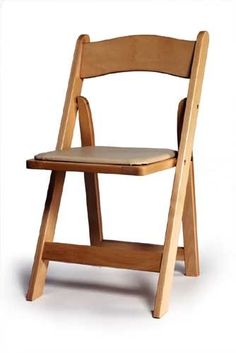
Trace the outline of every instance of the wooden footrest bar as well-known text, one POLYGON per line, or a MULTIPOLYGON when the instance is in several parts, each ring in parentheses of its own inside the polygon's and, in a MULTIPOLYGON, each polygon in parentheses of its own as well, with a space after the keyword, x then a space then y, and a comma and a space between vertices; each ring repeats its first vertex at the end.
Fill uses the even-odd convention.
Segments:
MULTIPOLYGON (((138 270, 154 272, 159 272, 162 258, 163 246, 157 245, 138 243, 114 241, 112 240, 103 240, 100 245, 94 246, 76 245, 61 243, 46 242, 44 246, 43 255, 43 260, 57 261, 62 262, 74 263, 90 265, 111 267, 118 268, 138 270)), ((177 260, 184 260, 184 248, 178 247, 177 260)))

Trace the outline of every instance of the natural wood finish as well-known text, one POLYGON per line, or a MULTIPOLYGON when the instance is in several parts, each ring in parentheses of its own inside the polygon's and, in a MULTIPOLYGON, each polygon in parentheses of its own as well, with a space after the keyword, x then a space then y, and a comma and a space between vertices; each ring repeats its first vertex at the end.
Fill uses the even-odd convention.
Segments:
MULTIPOLYGON (((26 296, 27 300, 33 300, 42 295, 47 272, 48 262, 42 260, 42 253, 45 241, 53 241, 56 223, 65 177, 65 170, 52 171, 49 184, 45 207, 42 219, 39 237, 34 260, 28 291, 26 296)), ((68 85, 61 123, 56 148, 60 150, 70 147, 71 145, 77 110, 77 106, 76 97, 80 95, 82 84, 82 80, 80 77, 80 69, 83 43, 88 42, 90 38, 86 35, 81 35, 77 41, 68 85)))
MULTIPOLYGON (((120 249, 131 250, 154 250, 158 251, 163 252, 163 245, 159 245, 146 243, 132 242, 123 241, 111 240, 104 239, 102 242, 102 246, 104 247, 105 246, 107 247, 114 246, 120 249)), ((184 248, 182 247, 178 247, 176 261, 183 261, 184 259, 184 248)))
POLYGON ((81 70, 81 78, 93 77, 111 73, 127 71, 153 71, 171 74, 177 76, 189 78, 190 74, 195 42, 154 35, 135 35, 96 42, 86 43, 84 46, 82 67, 81 70))
POLYGON ((197 230, 196 204, 195 197, 194 169, 194 163, 192 159, 190 166, 186 194, 182 219, 183 223, 184 248, 185 264, 185 276, 199 276, 200 272, 199 257, 198 245, 197 230))
MULTIPOLYGON (((95 245, 102 241, 103 237, 102 230, 102 221, 99 188, 98 177, 97 173, 84 173, 86 196, 87 208, 89 227, 90 241, 91 245, 95 245)), ((81 137, 81 142, 82 146, 94 146, 95 142, 94 130, 93 126, 91 110, 88 102, 86 98, 81 96, 77 98, 79 117, 81 137)))
MULTIPOLYGON (((197 276, 200 274, 199 257, 198 246, 197 231, 196 208, 195 194, 194 173, 194 167, 193 156, 192 156, 189 173, 187 186, 184 207, 182 220, 183 224, 184 250, 185 248, 185 275, 190 276, 197 276)), ((184 114, 186 105, 186 98, 181 100, 178 107, 177 126, 178 146, 180 142, 183 123, 184 114)))
POLYGON ((80 73, 81 67, 82 54, 84 43, 89 42, 89 35, 81 35, 78 39, 76 44, 71 70, 63 111, 57 144, 57 149, 59 150, 69 148, 71 145, 76 118, 77 108, 77 97, 80 96, 81 91, 82 87, 82 81, 80 73))
POLYGON ((179 102, 177 114, 177 136, 178 148, 180 144, 182 130, 183 124, 184 116, 186 105, 187 98, 184 98, 179 102))
POLYGON ((43 259, 45 260, 84 264, 89 265, 110 267, 128 269, 147 271, 154 272, 159 272, 162 254, 162 247, 155 246, 150 244, 146 246, 142 244, 137 246, 128 243, 128 246, 124 246, 124 242, 120 247, 118 243, 107 243, 101 242, 101 245, 97 246, 91 246, 57 243, 45 243, 43 254, 43 259))
POLYGON ((86 197, 87 207, 89 226, 90 241, 91 245, 95 245, 102 241, 103 237, 102 226, 102 222, 100 202, 100 198, 98 180, 98 175, 95 173, 84 173, 85 186, 86 190, 86 197))
POLYGON ((195 49, 187 99, 178 157, 171 199, 164 245, 164 249, 157 289, 157 293, 154 306, 153 316, 160 318, 168 309, 170 293, 172 282, 177 250, 178 239, 182 218, 187 185, 193 145, 193 140, 195 131, 197 114, 198 111, 204 71, 208 45, 209 38, 207 32, 200 32, 197 39, 195 49))
POLYGON ((71 263, 76 263, 88 265, 112 267, 117 268, 129 269, 147 271, 156 272, 160 269, 161 255, 162 255, 159 251, 155 251, 131 250, 126 251, 111 247, 77 245, 53 243, 46 243, 44 248, 43 257, 45 260, 56 261, 71 263))
POLYGON ((79 116, 80 129, 81 137, 81 145, 84 146, 94 146, 95 144, 95 140, 93 124, 91 111, 88 100, 84 97, 80 96, 77 99, 78 108, 79 116))
POLYGON ((38 241, 34 261, 28 291, 26 296, 27 300, 33 300, 42 295, 46 276, 47 272, 48 262, 42 259, 42 255, 44 247, 44 243, 53 241, 55 230, 58 213, 64 181, 65 176, 65 172, 52 172, 49 185, 42 221, 38 241))
POLYGON ((27 160, 27 168, 32 169, 43 169, 47 170, 68 171, 95 173, 121 174, 130 175, 136 175, 141 176, 146 175, 167 169, 171 168, 176 166, 176 158, 171 158, 166 160, 146 165, 135 166, 133 165, 119 165, 87 163, 60 162, 56 161, 47 161, 31 159, 32 160, 27 160))

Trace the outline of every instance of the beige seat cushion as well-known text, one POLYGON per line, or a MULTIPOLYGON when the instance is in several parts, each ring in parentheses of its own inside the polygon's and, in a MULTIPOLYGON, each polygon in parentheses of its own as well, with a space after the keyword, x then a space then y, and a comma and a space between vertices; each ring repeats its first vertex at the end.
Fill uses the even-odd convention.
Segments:
POLYGON ((156 148, 132 148, 114 147, 92 146, 87 146, 85 147, 71 148, 66 150, 58 151, 53 151, 36 155, 34 159, 40 160, 51 161, 72 162, 85 163, 108 164, 137 165, 144 165, 161 161, 171 158, 176 157, 176 151, 168 149, 156 148))

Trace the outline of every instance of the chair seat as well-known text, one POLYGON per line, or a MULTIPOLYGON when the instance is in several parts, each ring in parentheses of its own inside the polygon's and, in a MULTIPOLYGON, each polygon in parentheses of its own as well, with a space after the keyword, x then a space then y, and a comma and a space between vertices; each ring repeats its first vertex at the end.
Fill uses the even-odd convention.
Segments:
POLYGON ((89 173, 105 173, 114 174, 137 175, 144 175, 171 168, 176 166, 177 158, 177 152, 169 149, 153 148, 132 148, 114 147, 92 146, 87 146, 55 151, 37 154, 33 159, 27 160, 27 168, 34 169, 41 169, 59 171, 73 171, 89 173))
POLYGON ((162 161, 172 158, 176 157, 176 151, 170 149, 154 148, 132 148, 114 147, 92 146, 82 147, 72 148, 64 150, 58 151, 52 151, 44 153, 41 153, 35 156, 35 160, 64 162, 87 163, 121 165, 137 165, 135 166, 145 165, 162 161))

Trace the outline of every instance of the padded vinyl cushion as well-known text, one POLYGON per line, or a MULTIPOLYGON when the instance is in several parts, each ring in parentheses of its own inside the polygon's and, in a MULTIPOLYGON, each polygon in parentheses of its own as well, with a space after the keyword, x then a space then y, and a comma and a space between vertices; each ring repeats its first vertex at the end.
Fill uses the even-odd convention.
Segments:
POLYGON ((53 161, 70 162, 87 163, 104 164, 139 165, 144 165, 162 161, 176 156, 176 151, 168 149, 156 148, 133 148, 115 147, 93 146, 82 147, 72 148, 64 150, 58 151, 53 151, 39 154, 35 156, 35 159, 40 160, 53 161))

